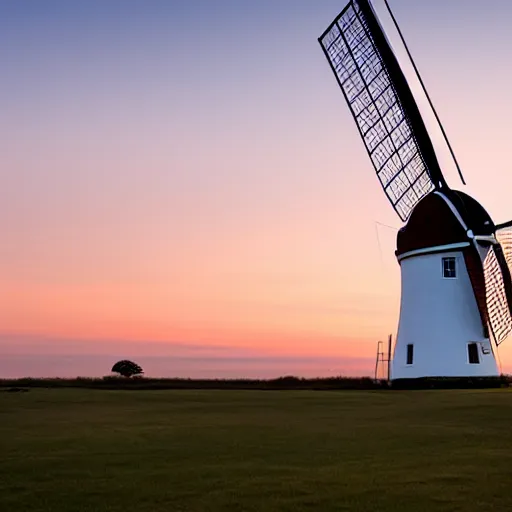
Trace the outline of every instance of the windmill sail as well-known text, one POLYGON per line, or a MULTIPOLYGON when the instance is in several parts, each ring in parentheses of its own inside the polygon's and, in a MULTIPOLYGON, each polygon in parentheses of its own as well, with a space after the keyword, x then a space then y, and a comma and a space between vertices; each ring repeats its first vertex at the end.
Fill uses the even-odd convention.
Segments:
POLYGON ((484 261, 484 273, 486 293, 486 299, 489 323, 497 346, 506 339, 512 331, 512 284, 510 271, 508 266, 500 244, 497 244, 489 249, 489 251, 484 261))
POLYGON ((502 248, 508 266, 511 273, 512 273, 512 220, 510 222, 496 226, 496 237, 502 248))
POLYGON ((352 0, 319 39, 322 47, 346 99, 385 193, 402 220, 406 221, 415 205, 429 192, 446 187, 432 143, 411 90, 369 0, 352 0))
POLYGON ((490 324, 496 341, 498 345, 508 337, 512 332, 512 222, 496 226, 496 237, 498 244, 493 247, 489 253, 484 263, 484 271, 486 283, 487 303, 490 324))

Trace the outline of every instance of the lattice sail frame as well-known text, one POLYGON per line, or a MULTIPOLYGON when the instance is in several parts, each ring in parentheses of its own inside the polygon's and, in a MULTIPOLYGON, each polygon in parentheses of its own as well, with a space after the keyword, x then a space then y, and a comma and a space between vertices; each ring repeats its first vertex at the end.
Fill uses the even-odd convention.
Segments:
MULTIPOLYGON (((429 138, 421 119, 416 118, 416 131, 421 128, 424 149, 422 151, 410 117, 404 108, 403 96, 405 91, 409 107, 416 111, 417 107, 400 68, 394 70, 394 81, 375 40, 377 30, 374 24, 374 33, 369 29, 368 21, 361 9, 364 0, 352 0, 319 40, 333 70, 355 120, 382 187, 397 213, 403 221, 407 220, 416 204, 426 195, 444 182, 429 138), (397 76, 401 82, 402 99, 397 92, 397 76), (426 165, 430 161, 435 172, 426 165)), ((381 31, 381 40, 385 37, 381 31)))
POLYGON ((505 224, 499 225, 497 227, 496 233, 496 237, 501 246, 509 269, 512 275, 512 221, 505 224))
POLYGON ((484 261, 484 272, 486 295, 486 301, 488 316, 490 327, 497 345, 501 344, 512 332, 512 318, 509 301, 507 297, 505 279, 499 256, 499 246, 490 248, 484 261))
POLYGON ((494 338, 497 345, 501 344, 512 332, 512 221, 510 222, 496 226, 495 237, 498 243, 491 246, 483 262, 486 293, 486 300, 489 323, 494 338))

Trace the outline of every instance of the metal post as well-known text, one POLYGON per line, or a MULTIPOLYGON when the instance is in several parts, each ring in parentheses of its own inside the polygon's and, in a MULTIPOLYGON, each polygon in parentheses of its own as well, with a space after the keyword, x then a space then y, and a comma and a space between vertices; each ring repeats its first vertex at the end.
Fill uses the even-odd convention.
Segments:
POLYGON ((391 375, 390 371, 391 367, 391 359, 392 339, 392 335, 390 334, 388 338, 388 355, 387 359, 388 365, 387 373, 389 382, 391 375))
POLYGON ((378 370, 379 360, 382 353, 381 348, 383 342, 382 341, 378 341, 377 348, 377 352, 375 370, 374 379, 377 380, 378 376, 378 370))

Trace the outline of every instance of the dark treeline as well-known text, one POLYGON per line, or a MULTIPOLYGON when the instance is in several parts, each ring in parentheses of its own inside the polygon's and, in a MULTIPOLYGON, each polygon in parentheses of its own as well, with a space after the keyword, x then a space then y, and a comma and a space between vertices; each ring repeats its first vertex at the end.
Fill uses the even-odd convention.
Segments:
POLYGON ((368 390, 391 389, 438 389, 508 387, 512 382, 512 377, 507 375, 495 378, 438 378, 395 381, 391 384, 383 380, 376 380, 369 378, 336 377, 330 378, 315 378, 311 379, 289 376, 265 380, 261 379, 191 379, 169 378, 152 378, 142 377, 128 378, 109 376, 101 378, 92 378, 80 377, 72 379, 60 378, 34 378, 0 379, 0 387, 10 391, 22 390, 22 388, 82 388, 116 390, 155 390, 178 389, 271 390, 368 390))
POLYGON ((379 389, 387 384, 383 381, 375 381, 369 378, 322 378, 308 379, 290 376, 267 380, 259 379, 195 379, 173 378, 157 378, 139 377, 127 378, 111 376, 100 378, 90 378, 80 377, 72 379, 58 378, 36 378, 0 379, 0 387, 24 387, 33 388, 37 387, 54 388, 76 387, 102 389, 234 389, 263 390, 296 389, 379 389))

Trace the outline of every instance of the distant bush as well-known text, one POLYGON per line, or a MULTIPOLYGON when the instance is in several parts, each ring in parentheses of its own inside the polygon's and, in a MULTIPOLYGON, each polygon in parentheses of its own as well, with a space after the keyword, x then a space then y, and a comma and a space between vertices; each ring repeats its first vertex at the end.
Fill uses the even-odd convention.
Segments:
POLYGON ((128 378, 139 375, 143 374, 142 368, 137 364, 131 361, 127 360, 121 360, 114 364, 111 371, 114 373, 117 373, 124 377, 128 378))

